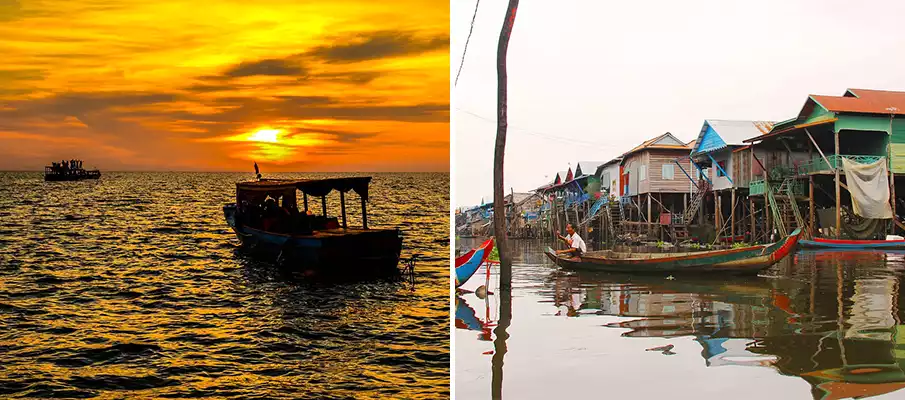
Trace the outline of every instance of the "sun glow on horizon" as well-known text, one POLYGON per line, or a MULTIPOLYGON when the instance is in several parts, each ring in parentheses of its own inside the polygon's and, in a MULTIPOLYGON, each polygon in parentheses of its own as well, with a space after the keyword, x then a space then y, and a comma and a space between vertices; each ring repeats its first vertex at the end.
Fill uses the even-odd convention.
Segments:
POLYGON ((278 138, 281 131, 277 129, 260 129, 250 135, 247 139, 249 141, 276 143, 278 142, 278 138))

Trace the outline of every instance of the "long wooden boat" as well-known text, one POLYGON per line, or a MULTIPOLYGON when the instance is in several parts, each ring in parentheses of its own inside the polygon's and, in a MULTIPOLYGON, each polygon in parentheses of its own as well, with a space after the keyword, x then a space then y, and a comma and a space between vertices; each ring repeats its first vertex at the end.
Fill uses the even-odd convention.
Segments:
POLYGON ((470 279, 487 259, 491 252, 494 244, 493 239, 489 239, 480 246, 472 250, 465 255, 471 254, 468 259, 460 264, 461 257, 456 259, 455 278, 456 287, 458 288, 470 279))
POLYGON ((821 238, 815 238, 812 240, 800 240, 801 246, 806 248, 829 249, 850 249, 854 250, 865 249, 877 249, 900 250, 905 250, 905 240, 845 240, 821 238))
POLYGON ((734 249, 679 253, 633 253, 615 252, 611 250, 588 252, 579 257, 569 257, 556 254, 552 249, 548 248, 545 255, 562 268, 580 270, 592 270, 614 272, 645 273, 689 273, 712 272, 735 274, 753 274, 770 267, 794 251, 802 231, 797 228, 793 233, 776 243, 734 249))
POLYGON ((227 204, 223 208, 226 221, 236 234, 243 247, 257 253, 262 253, 286 266, 317 274, 351 278, 398 275, 398 266, 402 245, 402 238, 399 229, 380 229, 368 228, 366 206, 370 176, 311 180, 292 180, 260 179, 256 181, 236 183, 236 203, 227 204), (351 227, 347 226, 345 194, 350 191, 356 192, 361 199, 362 227, 351 227), (333 191, 339 192, 342 212, 341 220, 326 215, 327 194, 333 191), (309 196, 319 197, 324 215, 314 215, 308 210, 309 196), (296 201, 297 191, 302 193, 304 201, 301 209, 296 201))

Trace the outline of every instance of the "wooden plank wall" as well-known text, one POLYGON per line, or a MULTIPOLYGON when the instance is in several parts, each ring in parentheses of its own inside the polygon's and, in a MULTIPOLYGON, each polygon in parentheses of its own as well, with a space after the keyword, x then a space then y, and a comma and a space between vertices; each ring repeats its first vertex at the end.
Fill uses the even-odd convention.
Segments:
MULTIPOLYGON (((648 177, 646 185, 642 185, 642 189, 647 189, 640 193, 652 192, 653 193, 689 193, 689 183, 688 179, 682 171, 675 165, 674 161, 676 158, 686 156, 688 153, 673 151, 653 150, 644 152, 648 167, 648 177), (673 165, 674 172, 673 179, 663 179, 662 174, 662 169, 664 164, 668 164, 673 165)), ((684 169, 688 170, 688 165, 683 165, 684 169)), ((692 173, 692 171, 687 172, 692 173)))

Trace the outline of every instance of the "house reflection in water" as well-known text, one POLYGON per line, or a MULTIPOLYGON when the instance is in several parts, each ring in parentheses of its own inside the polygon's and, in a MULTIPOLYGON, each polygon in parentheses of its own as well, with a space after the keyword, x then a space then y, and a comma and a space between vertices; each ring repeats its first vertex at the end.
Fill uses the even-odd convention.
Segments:
POLYGON ((771 366, 786 375, 799 376, 811 384, 814 399, 835 399, 873 396, 905 388, 905 326, 902 322, 905 303, 898 290, 905 265, 902 254, 805 252, 797 254, 795 262, 770 270, 779 271, 775 277, 713 279, 680 277, 673 281, 652 277, 586 273, 570 274, 558 272, 553 285, 554 304, 561 309, 560 315, 581 316, 598 314, 634 318, 628 321, 613 323, 605 326, 629 329, 623 337, 693 337, 702 347, 701 355, 709 367, 728 365, 771 366))

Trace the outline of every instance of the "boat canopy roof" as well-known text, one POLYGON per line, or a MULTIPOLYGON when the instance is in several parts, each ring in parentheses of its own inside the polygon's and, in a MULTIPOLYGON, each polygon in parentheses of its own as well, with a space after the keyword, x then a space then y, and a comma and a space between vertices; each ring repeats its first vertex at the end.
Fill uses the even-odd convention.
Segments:
POLYGON ((289 190, 297 189, 308 195, 319 197, 324 196, 335 190, 345 193, 351 190, 355 191, 363 200, 367 200, 368 196, 368 187, 372 177, 346 177, 342 178, 312 179, 262 179, 257 181, 239 182, 236 184, 237 190, 237 194, 244 192, 284 193, 289 190))

